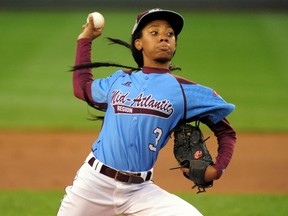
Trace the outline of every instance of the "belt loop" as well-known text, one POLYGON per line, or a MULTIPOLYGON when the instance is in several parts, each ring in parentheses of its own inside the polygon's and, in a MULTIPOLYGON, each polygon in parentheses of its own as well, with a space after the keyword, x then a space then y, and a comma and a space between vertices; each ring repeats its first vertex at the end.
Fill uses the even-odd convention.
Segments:
POLYGON ((89 161, 88 162, 88 163, 93 169, 97 171, 98 166, 100 162, 97 160, 96 159, 94 156, 92 157, 91 157, 89 161))
POLYGON ((119 172, 120 173, 117 169, 114 177, 114 180, 119 180, 117 179, 118 177, 119 172))

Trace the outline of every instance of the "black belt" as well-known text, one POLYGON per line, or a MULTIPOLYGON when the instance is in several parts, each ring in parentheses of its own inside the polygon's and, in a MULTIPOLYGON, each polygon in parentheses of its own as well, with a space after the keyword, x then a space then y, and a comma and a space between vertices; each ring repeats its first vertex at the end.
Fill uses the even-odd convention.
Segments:
MULTIPOLYGON (((152 172, 150 171, 148 171, 145 179, 144 180, 141 176, 141 173, 129 173, 116 170, 107 166, 103 164, 100 170, 100 173, 121 182, 139 184, 145 182, 143 181, 148 181, 150 180, 152 176, 152 172)), ((88 162, 88 163, 92 168, 96 159, 94 158, 96 157, 92 157, 88 162)))

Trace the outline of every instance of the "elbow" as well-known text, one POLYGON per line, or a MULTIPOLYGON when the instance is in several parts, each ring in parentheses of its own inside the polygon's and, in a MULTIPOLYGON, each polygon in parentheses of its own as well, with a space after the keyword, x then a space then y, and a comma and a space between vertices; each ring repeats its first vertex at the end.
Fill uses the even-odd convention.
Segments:
POLYGON ((80 92, 78 92, 74 90, 73 93, 74 97, 79 98, 77 99, 81 99, 81 97, 79 93, 80 92))
POLYGON ((73 95, 77 98, 81 99, 83 96, 83 91, 78 82, 73 82, 73 95))

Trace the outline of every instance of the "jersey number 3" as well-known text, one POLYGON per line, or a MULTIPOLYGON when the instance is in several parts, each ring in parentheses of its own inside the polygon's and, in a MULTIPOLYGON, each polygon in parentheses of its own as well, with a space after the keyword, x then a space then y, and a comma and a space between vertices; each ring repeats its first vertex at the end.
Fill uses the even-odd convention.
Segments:
POLYGON ((158 128, 155 128, 153 131, 153 132, 156 136, 155 144, 151 144, 150 142, 149 147, 149 149, 152 151, 156 152, 156 148, 160 139, 162 135, 162 129, 158 128))

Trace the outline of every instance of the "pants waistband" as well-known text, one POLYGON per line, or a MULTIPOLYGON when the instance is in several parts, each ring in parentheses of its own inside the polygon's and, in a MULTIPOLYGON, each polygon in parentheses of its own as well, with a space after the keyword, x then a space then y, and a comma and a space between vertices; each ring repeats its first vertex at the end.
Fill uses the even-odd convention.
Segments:
POLYGON ((152 179, 152 172, 150 171, 145 172, 147 173, 132 173, 120 171, 107 166, 105 164, 101 163, 93 156, 86 162, 92 167, 94 167, 96 162, 98 161, 98 164, 96 164, 95 171, 97 167, 97 169, 102 174, 121 182, 139 184, 152 179), (102 167, 98 167, 99 165, 102 167))

